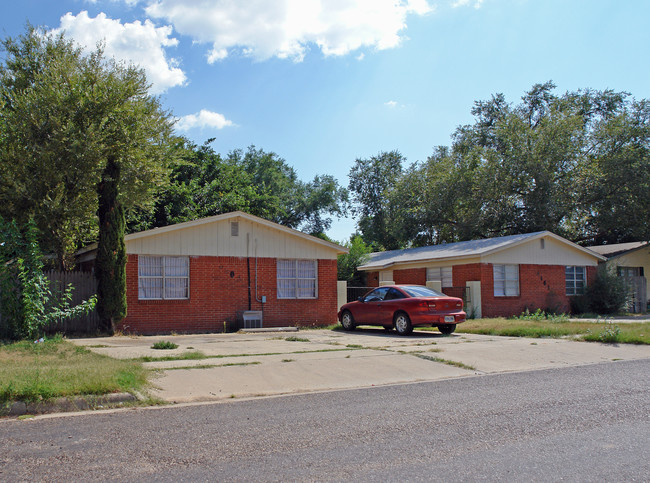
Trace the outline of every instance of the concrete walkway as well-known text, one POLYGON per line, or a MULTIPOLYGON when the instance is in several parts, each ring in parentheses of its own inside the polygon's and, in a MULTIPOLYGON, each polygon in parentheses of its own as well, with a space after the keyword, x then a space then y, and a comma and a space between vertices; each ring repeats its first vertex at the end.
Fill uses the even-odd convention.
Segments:
POLYGON ((325 330, 310 330, 288 333, 227 334, 138 337, 129 336, 70 340, 96 352, 117 358, 178 356, 198 351, 205 355, 203 359, 147 362, 146 366, 159 370, 151 394, 168 402, 175 403, 334 390, 423 381, 429 381, 482 374, 562 367, 625 360, 650 358, 650 346, 619 345, 579 342, 561 339, 531 339, 463 334, 444 336, 434 332, 415 332, 412 336, 402 337, 375 329, 361 329, 350 333, 325 330), (173 350, 155 350, 150 347, 159 340, 172 341, 180 346, 173 350))

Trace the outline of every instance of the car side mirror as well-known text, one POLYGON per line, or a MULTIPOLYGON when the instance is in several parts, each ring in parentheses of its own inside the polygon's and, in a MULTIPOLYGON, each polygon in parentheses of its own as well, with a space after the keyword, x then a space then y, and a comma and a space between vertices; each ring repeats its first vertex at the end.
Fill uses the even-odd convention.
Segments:
POLYGON ((364 296, 359 296, 357 300, 362 303, 366 302, 365 301, 365 300, 364 296))

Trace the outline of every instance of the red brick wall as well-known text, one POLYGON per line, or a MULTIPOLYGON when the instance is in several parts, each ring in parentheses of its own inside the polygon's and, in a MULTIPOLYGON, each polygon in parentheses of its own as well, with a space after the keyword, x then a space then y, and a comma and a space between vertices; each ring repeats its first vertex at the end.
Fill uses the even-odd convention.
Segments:
MULTIPOLYGON (((521 314, 527 308, 532 311, 540 309, 568 313, 570 309, 569 297, 565 296, 565 265, 520 265, 519 277, 520 281, 520 295, 515 297, 494 297, 493 270, 492 264, 470 264, 453 266, 453 287, 465 287, 467 281, 481 281, 482 317, 512 316, 521 314)), ((413 269, 393 270, 393 277, 396 284, 426 284, 426 268, 421 268, 413 269)), ((370 272, 368 278, 369 286, 378 286, 378 272, 370 272)), ((596 275, 596 267, 587 267, 587 274, 588 284, 593 282, 596 275)))
POLYGON ((368 272, 367 277, 367 285, 370 287, 378 287, 379 285, 379 272, 368 272))
POLYGON ((426 285, 426 268, 414 268, 410 269, 394 270, 393 273, 393 278, 396 284, 405 284, 426 285))
MULTIPOLYGON (((224 321, 234 327, 238 310, 248 310, 248 287, 247 258, 190 256, 190 296, 188 300, 138 300, 138 255, 129 255, 127 265, 127 291, 128 313, 120 328, 125 332, 132 332, 145 334, 175 332, 181 333, 216 332, 224 331, 224 321)), ((318 260, 318 299, 277 299, 276 258, 257 258, 257 297, 267 296, 265 305, 256 301, 255 281, 255 258, 250 258, 251 310, 262 310, 264 327, 326 325, 336 322, 337 304, 336 280, 337 276, 336 260, 318 260)))
MULTIPOLYGON (((494 291, 493 268, 492 264, 470 264, 453 266, 453 286, 465 286, 465 282, 470 281, 481 280, 482 317, 512 316, 521 314, 527 308, 532 311, 540 309, 568 313, 570 309, 569 297, 565 296, 565 265, 519 265, 520 296, 511 297, 494 297, 494 291)), ((588 283, 592 283, 596 275, 596 267, 587 267, 587 275, 588 283)))

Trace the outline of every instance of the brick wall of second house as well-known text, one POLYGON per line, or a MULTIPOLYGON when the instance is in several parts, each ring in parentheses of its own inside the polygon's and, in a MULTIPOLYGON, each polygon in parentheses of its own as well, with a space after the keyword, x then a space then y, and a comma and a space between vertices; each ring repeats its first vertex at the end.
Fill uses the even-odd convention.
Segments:
MULTIPOLYGON (((190 257, 190 295, 188 300, 138 300, 138 255, 129 255, 127 265, 127 291, 128 313, 120 328, 124 331, 146 334, 175 332, 182 333, 218 332, 224 330, 224 322, 234 328, 238 311, 249 310, 248 280, 249 266, 246 258, 230 257, 190 257)), ((268 258, 250 259, 250 310, 262 310, 264 327, 326 325, 336 322, 337 302, 336 277, 337 273, 336 260, 318 260, 318 295, 316 299, 277 299, 276 259, 268 258), (266 304, 256 301, 266 295, 266 304)))
MULTIPOLYGON (((569 298, 565 293, 565 265, 519 265, 520 296, 511 297, 494 296, 493 269, 493 264, 477 264, 453 265, 453 287, 465 287, 467 281, 481 281, 482 317, 512 316, 520 314, 527 309, 533 311, 539 308, 557 312, 570 312, 570 303, 569 298)), ((426 270, 422 268, 415 269, 393 270, 393 278, 397 284, 413 284, 426 285, 426 270)), ((587 267, 587 275, 588 283, 592 283, 596 275, 596 267, 587 267)), ((370 273, 369 280, 375 280, 370 273)))

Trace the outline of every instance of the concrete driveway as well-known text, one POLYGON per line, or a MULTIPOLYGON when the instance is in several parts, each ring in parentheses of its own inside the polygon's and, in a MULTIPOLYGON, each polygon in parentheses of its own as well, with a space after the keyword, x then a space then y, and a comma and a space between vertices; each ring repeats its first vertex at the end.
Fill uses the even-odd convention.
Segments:
POLYGON ((175 403, 334 390, 472 376, 483 374, 563 367, 626 360, 650 358, 650 347, 579 342, 561 339, 532 339, 461 334, 443 336, 435 332, 415 332, 412 336, 404 337, 374 329, 360 329, 350 333, 325 330, 306 330, 298 332, 253 333, 120 337, 81 339, 70 340, 96 352, 116 358, 127 358, 176 356, 199 351, 204 357, 200 359, 146 362, 146 366, 158 371, 151 394, 168 402, 175 403), (173 350, 154 350, 151 344, 162 340, 174 342, 180 347, 173 350))

